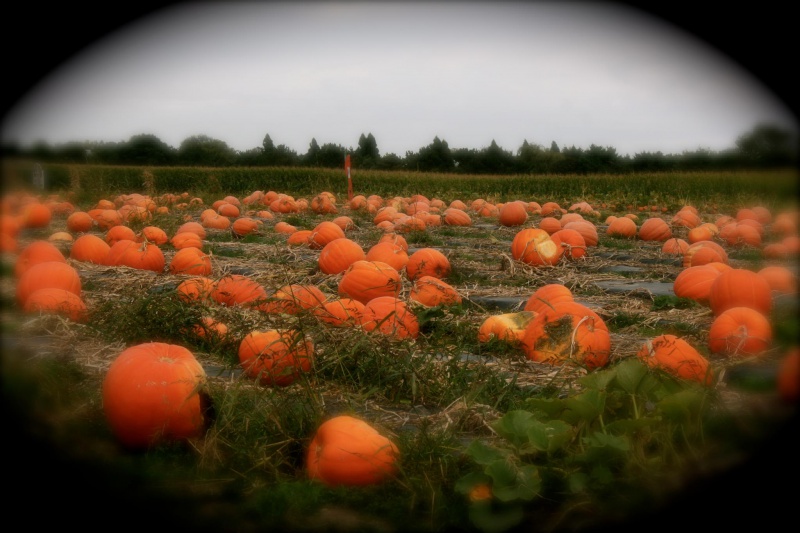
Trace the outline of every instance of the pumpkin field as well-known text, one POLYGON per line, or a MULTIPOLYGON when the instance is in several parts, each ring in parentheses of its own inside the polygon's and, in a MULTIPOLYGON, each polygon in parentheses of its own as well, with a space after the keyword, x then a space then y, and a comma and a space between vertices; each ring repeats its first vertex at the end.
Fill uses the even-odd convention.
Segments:
MULTIPOLYGON (((17 472, 7 487, 19 501, 34 499, 54 525, 97 525, 104 518, 127 525, 169 524, 195 531, 589 531, 645 523, 679 526, 708 504, 708 517, 691 519, 708 526, 731 519, 720 512, 749 516, 748 493, 765 491, 778 508, 789 501, 779 487, 796 482, 796 422, 800 395, 798 310, 799 208, 783 191, 755 196, 725 185, 725 176, 683 176, 693 188, 642 199, 609 190, 591 191, 591 177, 563 176, 564 193, 487 195, 468 180, 426 179, 383 181, 379 194, 357 181, 354 193, 324 177, 313 191, 274 185, 226 192, 224 182, 188 190, 118 190, 81 183, 81 193, 16 187, 2 192, 3 395, 9 425, 4 437, 17 472), (779 459, 786 472, 764 472, 752 483, 738 474, 763 447, 794 435, 794 455, 779 459), (725 512, 713 507, 708 482, 741 483, 741 497, 727 496, 725 512)), ((777 528, 785 514, 761 508, 760 525, 777 528)))

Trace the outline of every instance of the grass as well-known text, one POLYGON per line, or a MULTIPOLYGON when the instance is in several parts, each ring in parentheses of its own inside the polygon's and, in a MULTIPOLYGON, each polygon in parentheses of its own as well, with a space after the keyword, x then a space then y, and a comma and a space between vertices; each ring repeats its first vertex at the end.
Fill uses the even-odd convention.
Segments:
MULTIPOLYGON (((308 311, 291 315, 261 312, 249 307, 181 301, 173 291, 183 277, 96 266, 82 269, 83 290, 92 315, 87 324, 73 324, 57 317, 20 314, 13 297, 13 269, 6 255, 2 264, 3 341, 12 349, 3 355, 3 400, 16 415, 8 428, 27 438, 13 449, 19 454, 37 449, 39 462, 13 481, 27 493, 36 482, 40 495, 75 510, 76 499, 119 512, 130 507, 157 510, 190 529, 253 531, 271 527, 287 530, 429 531, 456 530, 497 531, 533 521, 542 532, 581 531, 656 510, 704 472, 715 473, 740 460, 776 429, 788 407, 774 404, 774 383, 756 391, 741 378, 738 383, 759 396, 752 409, 734 409, 723 393, 740 393, 734 380, 719 389, 702 390, 636 364, 633 352, 647 339, 665 332, 687 337, 702 350, 710 318, 704 306, 673 296, 646 298, 607 294, 594 285, 597 264, 619 250, 632 257, 657 253, 636 241, 601 238, 598 247, 588 250, 587 260, 540 269, 508 260, 513 229, 437 228, 405 234, 411 247, 451 247, 448 282, 464 294, 528 295, 547 282, 568 284, 576 298, 596 306, 612 333, 617 364, 589 375, 570 365, 555 367, 529 362, 520 347, 495 340, 479 344, 476 331, 491 312, 469 302, 449 307, 414 307, 422 334, 415 340, 388 337, 356 328, 327 328, 308 311), (188 346, 212 373, 207 384, 214 412, 205 438, 188 443, 162 445, 138 454, 120 449, 104 420, 100 391, 105 368, 126 345, 155 340, 188 346), (303 460, 314 430, 326 418, 340 412, 363 417, 393 439, 402 451, 399 476, 378 487, 330 489, 307 479, 303 460), (314 342, 314 369, 289 387, 262 387, 241 376, 238 357, 239 339, 254 329, 297 327, 314 342), (204 340, 190 331, 202 316, 212 316, 228 325, 229 336, 204 340), (487 504, 470 500, 468 493, 478 480, 490 481, 497 497, 487 504), (97 485, 79 496, 65 479, 97 485)), ((204 245, 214 258, 214 278, 232 269, 246 269, 269 292, 289 283, 313 283, 332 297, 337 295, 337 278, 319 273, 314 251, 288 248, 269 220, 260 235, 234 239, 229 232, 213 233, 204 245)), ((798 332, 793 306, 777 307, 772 317, 778 346, 790 346, 798 332)), ((381 236, 368 212, 356 212, 352 237, 366 249, 381 236)), ((327 217, 305 213, 279 217, 295 226, 310 228, 327 217)), ((641 281, 677 273, 680 265, 645 266, 641 281)), ((162 228, 176 228, 184 214, 198 215, 202 207, 176 217, 157 218, 162 228)), ((147 513, 127 512, 126 524, 146 520, 147 513)), ((731 367, 732 362, 714 358, 715 369, 731 367)), ((36 231, 25 238, 46 238, 48 231, 36 231)), ((212 203, 216 194, 195 194, 212 203)), ((404 280, 402 298, 407 296, 411 285, 404 280)), ((409 186, 423 183, 409 177, 409 186)))

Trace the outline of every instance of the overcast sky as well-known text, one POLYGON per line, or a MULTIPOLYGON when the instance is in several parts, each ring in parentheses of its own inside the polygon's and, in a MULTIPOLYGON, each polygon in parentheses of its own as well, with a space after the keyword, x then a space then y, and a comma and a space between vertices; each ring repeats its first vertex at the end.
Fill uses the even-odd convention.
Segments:
POLYGON ((1 140, 29 146, 39 140, 54 144, 76 141, 122 142, 137 134, 152 134, 176 149, 188 136, 208 135, 241 152, 261 146, 265 135, 303 155, 312 140, 355 148, 362 133, 375 136, 380 154, 415 152, 438 137, 452 148, 484 149, 493 141, 514 154, 524 141, 544 146, 613 147, 622 155, 659 151, 674 154, 701 149, 717 151, 733 148, 739 136, 765 121, 797 131, 797 117, 763 82, 718 50, 667 21, 619 3, 471 2, 290 2, 203 2, 170 5, 109 34, 51 72, 2 118, 1 140))

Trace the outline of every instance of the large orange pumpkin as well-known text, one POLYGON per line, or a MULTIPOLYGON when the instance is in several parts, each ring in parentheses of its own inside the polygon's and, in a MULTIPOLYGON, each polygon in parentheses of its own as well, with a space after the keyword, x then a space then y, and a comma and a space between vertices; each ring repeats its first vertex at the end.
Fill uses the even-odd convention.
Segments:
POLYGON ((581 233, 574 229, 563 228, 551 234, 551 239, 563 249, 563 258, 570 260, 580 259, 585 256, 587 247, 584 239, 581 233))
POLYGON ((563 254, 563 248, 553 240, 548 232, 543 229, 537 228, 527 228, 518 232, 512 240, 511 249, 512 257, 516 260, 535 266, 544 265, 555 265, 561 258, 563 254))
POLYGON ((309 445, 306 455, 306 468, 308 477, 313 480, 317 480, 328 486, 368 486, 384 482, 396 473, 399 459, 399 449, 390 439, 380 434, 373 426, 362 420, 346 415, 341 415, 330 419, 319 426, 309 445))
POLYGON ((671 334, 665 334, 646 341, 637 353, 637 357, 652 368, 657 368, 678 377, 708 385, 713 383, 714 377, 708 361, 691 345, 683 339, 671 334))
POLYGON ((323 273, 333 275, 342 273, 354 262, 360 260, 366 260, 367 256, 362 247, 357 242, 345 237, 341 237, 328 242, 321 250, 318 259, 318 266, 323 273))
POLYGON ((528 214, 526 208, 526 204, 521 201, 512 201, 506 203, 499 209, 498 222, 503 226, 510 227, 523 225, 528 219, 528 214))
POLYGON ((709 296, 709 304, 715 316, 718 316, 727 309, 741 306, 750 307, 768 316, 772 308, 772 293, 770 285, 765 278, 750 270, 739 268, 731 268, 720 273, 711 286, 709 296))
POLYGON ((240 274, 229 274, 220 278, 214 285, 211 296, 215 301, 226 306, 245 305, 258 305, 267 299, 267 293, 263 286, 255 280, 247 276, 240 274))
POLYGON ((216 286, 216 281, 202 275, 182 281, 175 289, 180 299, 185 302, 196 302, 207 303, 214 302, 213 294, 216 286))
POLYGON ((580 303, 572 301, 562 301, 542 309, 526 328, 522 341, 527 357, 534 361, 559 365, 569 361, 579 364, 590 370, 608 365, 610 355, 610 334, 604 321, 593 311, 580 303))
POLYGON ((676 296, 683 298, 688 298, 703 304, 708 304, 711 286, 716 279, 722 272, 710 264, 701 265, 687 268, 681 271, 673 282, 673 291, 676 296))
POLYGON ((368 301, 365 305, 362 317, 362 327, 367 331, 376 331, 385 335, 400 339, 417 338, 419 334, 419 323, 417 317, 405 302, 393 296, 382 296, 368 301))
POLYGON ((328 299, 327 295, 317 286, 310 284, 289 284, 280 288, 268 297, 267 301, 257 307, 260 310, 269 313, 282 313, 294 315, 306 310, 322 306, 328 299))
POLYGON ((57 288, 66 290, 80 296, 82 295, 82 285, 80 277, 76 269, 67 263, 58 261, 49 261, 35 264, 26 270, 17 281, 16 288, 16 301, 23 309, 29 297, 37 290, 47 288, 57 288))
POLYGON ((514 344, 522 344, 526 328, 531 321, 536 317, 537 313, 532 311, 520 311, 515 312, 492 315, 486 318, 479 327, 477 338, 479 342, 488 342, 493 339, 514 344))
POLYGON ((204 276, 209 275, 212 271, 211 257, 198 248, 192 247, 179 249, 171 259, 168 268, 170 273, 175 274, 188 274, 204 276))
POLYGON ((39 263, 56 261, 66 263, 66 258, 59 248, 53 243, 47 240, 35 240, 23 248, 17 257, 14 267, 14 271, 15 277, 19 278, 27 269, 34 265, 39 263))
POLYGON ((125 266, 137 269, 153 271, 157 273, 162 273, 166 265, 166 260, 162 251, 157 245, 146 242, 138 243, 133 240, 123 239, 115 242, 110 248, 104 264, 111 266, 125 266))
POLYGON ((106 261, 110 247, 107 242, 100 237, 94 234, 85 234, 78 237, 73 243, 70 250, 70 258, 76 261, 88 262, 100 265, 104 265, 106 261))
POLYGON ((102 386, 103 411, 114 435, 123 446, 133 449, 145 449, 159 444, 185 441, 202 437, 210 422, 209 416, 210 398, 205 392, 206 374, 202 366, 188 349, 178 345, 156 342, 150 342, 132 346, 121 352, 112 363, 104 378, 102 386))
POLYGON ((638 230, 635 222, 630 218, 623 216, 615 219, 609 224, 606 231, 607 235, 616 238, 626 238, 631 239, 636 237, 638 230))
POLYGON ((433 276, 424 275, 417 278, 414 283, 409 295, 409 300, 417 302, 428 307, 456 305, 462 303, 462 297, 454 287, 442 280, 433 276))
POLYGON ((312 232, 309 238, 309 246, 313 249, 322 249, 327 244, 336 239, 346 237, 343 229, 338 225, 330 221, 322 221, 311 230, 312 232))
POLYGON ((344 273, 338 284, 338 293, 340 297, 348 297, 359 301, 365 304, 371 299, 382 296, 390 296, 397 297, 402 289, 402 280, 399 272, 391 265, 378 261, 364 261, 353 262, 344 273))
POLYGON ((638 233, 639 240, 648 241, 653 241, 664 242, 672 238, 672 230, 665 220, 659 217, 651 217, 644 221, 639 228, 638 233))
POLYGON ((26 299, 22 310, 27 313, 39 313, 63 315, 75 322, 86 322, 88 318, 88 310, 85 303, 81 297, 73 292, 65 289, 52 287, 48 287, 35 290, 26 299))
POLYGON ((406 276, 411 282, 422 276, 428 275, 441 279, 447 278, 451 274, 452 267, 448 258, 441 251, 429 247, 425 247, 417 250, 410 255, 405 270, 406 276))
POLYGON ((397 270, 402 271, 408 263, 409 257, 405 248, 399 243, 394 242, 390 240, 382 240, 368 249, 365 256, 366 260, 373 261, 379 261, 388 264, 397 270))
POLYGON ((587 220, 575 220, 563 224, 562 229, 569 229, 574 230, 581 234, 584 239, 586 246, 590 247, 598 245, 599 239, 597 228, 594 223, 587 220))
POLYGON ((312 308, 312 314, 324 323, 336 327, 346 327, 360 325, 362 321, 364 309, 365 305, 359 301, 349 298, 337 298, 325 302, 320 306, 312 308))
POLYGON ((271 329, 253 331, 247 334, 241 342, 238 351, 239 361, 247 376, 255 380, 262 385, 284 387, 292 384, 304 373, 311 371, 314 352, 313 342, 305 337, 300 331, 292 329, 279 330, 271 329))
POLYGON ((733 357, 760 356, 770 347, 772 339, 772 329, 769 319, 757 310, 747 307, 733 307, 726 310, 715 318, 709 329, 708 336, 709 349, 711 353, 733 357))
POLYGON ((797 277, 792 270, 784 266, 776 265, 769 265, 756 272, 765 279, 766 279, 772 291, 784 294, 795 294, 797 291, 797 277))
POLYGON ((105 235, 104 240, 112 247, 117 241, 124 240, 136 241, 137 239, 136 233, 130 227, 123 225, 117 225, 108 229, 105 235))
POLYGON ((95 222, 93 218, 86 212, 82 211, 75 211, 68 216, 66 222, 67 229, 71 232, 76 233, 84 233, 91 230, 95 222))

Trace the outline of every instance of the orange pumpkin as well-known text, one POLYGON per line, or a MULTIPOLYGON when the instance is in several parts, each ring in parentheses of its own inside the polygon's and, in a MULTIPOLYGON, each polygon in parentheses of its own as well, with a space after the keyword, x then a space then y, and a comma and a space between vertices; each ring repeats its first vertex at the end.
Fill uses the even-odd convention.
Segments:
POLYGON ((755 356, 762 355, 770 346, 772 339, 772 328, 768 318, 758 311, 748 307, 733 307, 726 310, 716 317, 710 327, 708 334, 709 349, 711 353, 732 357, 755 356))
POLYGON ((52 219, 52 210, 46 205, 39 202, 31 202, 22 209, 21 215, 21 225, 25 228, 44 228, 48 226, 52 219))
POLYGON ((70 258, 76 261, 88 262, 100 265, 104 265, 106 261, 110 247, 107 242, 100 237, 94 234, 84 234, 77 238, 73 243, 70 250, 70 258))
POLYGON ((569 361, 579 364, 590 370, 608 365, 610 355, 610 335, 606 324, 594 311, 579 303, 572 301, 564 301, 542 309, 526 328, 522 342, 527 358, 535 361, 559 365, 569 361))
POLYGON ((269 297, 266 302, 258 306, 259 310, 269 313, 274 313, 297 314, 304 310, 312 309, 321 306, 328 299, 324 292, 315 285, 301 284, 290 284, 282 287, 269 297))
POLYGON ((207 233, 205 229, 201 223, 193 221, 188 221, 183 224, 176 230, 175 235, 184 232, 188 232, 193 233, 198 236, 201 241, 207 238, 207 233))
POLYGON ((136 239, 138 243, 146 241, 156 245, 161 246, 169 242, 169 238, 164 230, 156 226, 145 226, 140 232, 136 239))
POLYGON ((144 449, 164 443, 185 441, 202 437, 209 425, 208 410, 210 406, 210 397, 204 392, 206 373, 191 351, 181 346, 157 342, 151 342, 132 346, 121 352, 111 364, 104 378, 102 386, 103 411, 115 437, 124 446, 131 449, 144 449))
POLYGON ((312 313, 323 323, 336 327, 347 327, 361 324, 365 305, 357 300, 349 298, 338 298, 324 302, 321 306, 312 308, 312 313))
POLYGON ((164 271, 166 264, 166 260, 164 255, 160 248, 156 245, 145 242, 138 243, 133 240, 123 239, 111 245, 104 264, 111 266, 125 266, 137 269, 146 270, 150 270, 159 273, 164 271))
POLYGON ((111 247, 117 242, 121 240, 137 241, 136 234, 130 227, 122 225, 117 225, 108 229, 105 235, 104 239, 111 247))
POLYGON ((662 246, 661 251, 663 254, 670 255, 678 255, 683 256, 688 249, 689 243, 683 239, 674 237, 665 241, 662 246))
POLYGON ((383 483, 397 473, 400 450, 390 439, 380 434, 373 426, 362 420, 346 415, 340 415, 326 421, 319 426, 309 445, 306 455, 306 469, 309 479, 319 481, 328 486, 367 486, 383 483))
POLYGON ((561 229, 568 229, 578 231, 584 239, 586 247, 598 246, 599 238, 595 224, 587 220, 578 220, 564 223, 561 229))
POLYGON ((327 244, 337 238, 345 238, 344 230, 336 224, 330 221, 323 221, 316 225, 312 230, 312 232, 309 238, 309 246, 313 249, 321 249, 327 244))
POLYGON ((708 361, 696 349, 683 339, 674 335, 666 334, 646 341, 637 353, 637 357, 652 368, 657 368, 678 377, 708 385, 713 383, 714 377, 708 361))
POLYGON ((379 261, 388 264, 401 272, 407 265, 409 258, 406 249, 402 245, 391 240, 381 240, 366 251, 365 259, 371 261, 379 261))
POLYGON ((304 373, 310 372, 314 354, 314 346, 312 341, 304 337, 300 331, 290 329, 282 330, 270 329, 253 331, 247 334, 241 342, 238 351, 239 361, 246 375, 264 386, 271 386, 284 387, 292 384, 304 373))
POLYGON ((200 249, 203 247, 203 239, 194 232, 192 231, 178 231, 170 240, 170 242, 175 249, 181 249, 189 247, 194 247, 200 249))
POLYGON ((777 265, 769 265, 756 272, 767 281, 772 291, 784 294, 793 294, 797 293, 797 277, 792 270, 786 267, 777 265))
POLYGON ((733 307, 750 307, 768 316, 772 308, 772 294, 770 285, 765 278, 750 270, 737 268, 731 268, 720 273, 711 286, 709 296, 709 304, 715 316, 719 316, 724 311, 733 307))
POLYGON ((216 286, 216 281, 204 276, 199 276, 182 281, 175 289, 180 299, 186 302, 190 302, 195 301, 204 303, 209 302, 214 302, 213 294, 216 286))
POLYGON ((624 216, 622 217, 618 217, 609 224, 606 231, 607 235, 616 238, 624 238, 631 239, 636 237, 638 230, 635 222, 630 218, 624 216))
POLYGON ((320 252, 318 259, 318 266, 323 273, 333 275, 342 273, 354 262, 360 260, 366 260, 367 256, 362 247, 356 242, 346 237, 342 237, 333 240, 326 244, 320 252))
POLYGON ((409 299, 428 307, 456 305, 462 303, 462 297, 454 287, 442 280, 433 276, 424 275, 417 278, 414 283, 409 295, 409 299))
POLYGON ((710 264, 706 264, 687 268, 681 271, 673 282, 673 292, 678 297, 691 299, 699 303, 708 304, 711 286, 721 272, 710 264))
POLYGON ((66 224, 68 230, 74 233, 84 233, 90 231, 94 225, 95 221, 87 212, 81 211, 75 211, 67 217, 66 224))
POLYGON ((526 204, 520 201, 512 201, 506 203, 499 209, 498 222, 503 226, 510 227, 523 225, 528 219, 528 214, 526 208, 526 204))
POLYGON ((580 259, 586 255, 586 244, 582 234, 573 229, 562 228, 551 235, 551 239, 559 245, 563 250, 563 257, 571 260, 580 259))
POLYGON ((35 240, 23 248, 17 257, 14 267, 14 273, 16 278, 20 278, 27 270, 35 264, 53 261, 67 263, 66 258, 59 248, 53 243, 47 240, 35 240))
POLYGON ((545 231, 551 235, 562 228, 560 220, 554 217, 544 217, 539 221, 538 228, 545 231))
POLYGON ((520 345, 523 341, 526 328, 531 321, 536 317, 537 313, 532 311, 520 311, 515 312, 492 315, 486 318, 481 324, 479 328, 477 338, 479 342, 488 342, 493 339, 520 345))
POLYGON ((211 297, 219 303, 226 306, 245 305, 256 305, 266 300, 267 296, 266 292, 262 285, 255 280, 247 276, 239 274, 229 274, 219 279, 214 285, 211 297))
POLYGON ((428 247, 418 249, 410 255, 405 268, 406 277, 411 281, 425 275, 432 276, 441 279, 446 278, 450 273, 452 268, 448 258, 440 251, 433 248, 428 247))
POLYGON ((31 295, 37 290, 47 288, 57 288, 66 290, 80 296, 82 295, 82 283, 77 270, 66 262, 54 261, 36 263, 26 270, 18 279, 16 285, 16 301, 23 308, 31 295))
POLYGON ((778 395, 781 401, 790 404, 794 404, 800 401, 800 348, 796 347, 792 347, 783 357, 779 363, 776 383, 778 395))
POLYGON ((56 314, 65 316, 73 321, 82 323, 87 321, 88 317, 88 311, 85 303, 79 295, 71 291, 65 289, 53 287, 47 287, 33 291, 26 299, 23 308, 24 313, 37 313, 56 314))
POLYGON ((684 254, 682 264, 684 268, 688 267, 702 265, 711 262, 729 263, 728 255, 724 248, 715 242, 711 241, 700 241, 689 245, 684 254))
POLYGON ((388 264, 378 261, 369 261, 365 260, 353 262, 344 273, 338 284, 338 293, 340 297, 348 297, 359 301, 365 304, 372 299, 381 296, 390 296, 397 297, 402 289, 402 280, 399 272, 388 264))
POLYGON ((370 299, 365 305, 361 324, 365 331, 371 332, 376 331, 382 334, 400 339, 417 338, 419 334, 419 323, 417 317, 405 302, 393 296, 384 296, 370 299))
POLYGON ((553 283, 544 285, 535 291, 526 302, 524 309, 526 311, 533 311, 539 314, 547 308, 552 309, 554 304, 565 301, 574 301, 573 294, 569 288, 561 284, 553 283))
POLYGON ((548 232, 540 228, 527 228, 518 232, 512 240, 511 249, 512 257, 516 260, 535 266, 546 265, 555 265, 561 258, 563 254, 563 248, 553 240, 548 232))
POLYGON ((442 214, 443 218, 443 224, 451 226, 472 226, 472 220, 470 216, 466 211, 466 205, 462 210, 461 208, 453 207, 451 202, 451 207, 444 210, 442 214))
POLYGON ((168 269, 171 274, 188 274, 206 276, 212 272, 212 268, 211 257, 198 248, 192 247, 179 249, 171 259, 169 263, 168 269))
POLYGON ((659 217, 651 217, 644 221, 639 228, 638 233, 639 240, 648 241, 653 241, 664 242, 672 238, 672 230, 665 220, 659 217))
POLYGON ((232 234, 237 237, 241 237, 257 233, 263 223, 250 217, 240 217, 234 221, 231 227, 232 234))

